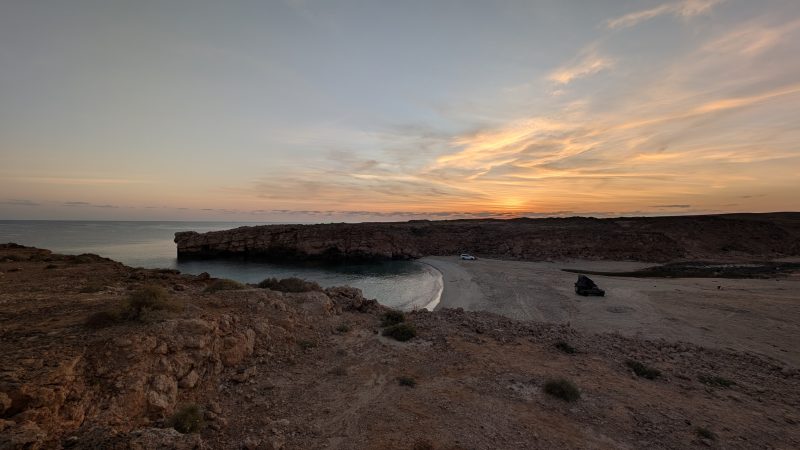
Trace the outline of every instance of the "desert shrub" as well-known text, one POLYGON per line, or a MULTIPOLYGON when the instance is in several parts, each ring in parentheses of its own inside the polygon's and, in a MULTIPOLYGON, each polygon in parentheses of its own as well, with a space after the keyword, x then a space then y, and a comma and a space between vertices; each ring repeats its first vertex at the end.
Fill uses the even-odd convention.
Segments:
POLYGON ((570 345, 570 344, 565 341, 559 341, 555 343, 555 347, 563 352, 568 354, 572 354, 576 353, 576 349, 570 345))
POLYGON ((313 341, 307 340, 300 340, 302 341, 298 341, 298 345, 304 350, 307 350, 313 348, 317 346, 317 343, 313 341))
POLYGON ((171 416, 168 422, 169 426, 170 426, 179 432, 184 434, 191 433, 197 433, 204 427, 203 415, 200 407, 195 404, 191 404, 182 407, 171 416))
POLYGON ((105 310, 94 313, 87 318, 85 324, 91 328, 101 328, 109 326, 125 321, 147 321, 149 314, 155 311, 165 311, 163 310, 175 311, 179 309, 179 304, 175 302, 164 288, 158 285, 147 285, 129 294, 127 299, 115 308, 105 310))
POLYGON ((417 383, 416 384, 416 380, 412 377, 406 376, 401 376, 397 378, 398 383, 400 386, 411 387, 415 387, 417 383))
POLYGON ((82 293, 95 293, 103 291, 105 288, 105 286, 101 284, 94 283, 90 283, 81 288, 79 292, 82 293))
POLYGON ((562 378, 558 379, 553 379, 546 381, 543 388, 544 392, 552 396, 570 402, 578 400, 580 397, 580 392, 576 385, 570 381, 562 378))
POLYGON ((277 280, 276 278, 268 278, 258 283, 258 287, 268 289, 275 291, 294 293, 317 291, 323 290, 317 282, 309 281, 294 277, 277 280))
POLYGON ((228 279, 219 279, 214 281, 209 285, 205 288, 204 292, 210 293, 214 293, 219 291, 234 290, 238 290, 246 288, 244 285, 236 281, 228 279))
POLYGON ((406 323, 399 323, 388 327, 383 330, 383 336, 391 337, 397 340, 402 342, 410 340, 416 336, 416 332, 415 328, 411 325, 406 323))
POLYGON ((695 430, 696 434, 703 439, 714 440, 716 439, 716 435, 708 429, 703 427, 697 427, 695 430))
POLYGON ((346 324, 347 323, 342 323, 336 327, 336 331, 340 333, 346 333, 350 331, 351 329, 350 325, 346 324))
POLYGON ((660 376, 661 372, 658 369, 650 367, 640 362, 633 360, 627 360, 626 364, 637 376, 648 379, 652 380, 660 376))
POLYGON ((173 303, 168 292, 162 286, 156 285, 147 285, 130 294, 124 306, 124 315, 130 319, 140 319, 145 314, 150 311, 169 310, 173 310, 177 309, 177 305, 173 303))
POLYGON ((736 383, 731 380, 720 376, 708 375, 700 375, 698 378, 699 381, 707 385, 717 387, 728 388, 736 383))
POLYGON ((23 261, 27 259, 20 255, 14 254, 9 254, 5 256, 4 257, 5 261, 14 262, 19 262, 23 261))
POLYGON ((405 316, 403 312, 394 310, 390 310, 383 314, 381 318, 381 326, 386 327, 396 325, 401 323, 405 321, 405 316))
POLYGON ((72 257, 71 261, 76 264, 87 264, 95 262, 101 258, 98 255, 86 253, 78 255, 72 257))
POLYGON ((117 323, 121 320, 120 314, 116 312, 112 311, 100 311, 90 315, 86 320, 85 324, 90 328, 97 329, 107 327, 113 325, 117 323))
POLYGON ((44 268, 50 270, 52 269, 56 269, 60 266, 53 264, 49 264, 44 268))

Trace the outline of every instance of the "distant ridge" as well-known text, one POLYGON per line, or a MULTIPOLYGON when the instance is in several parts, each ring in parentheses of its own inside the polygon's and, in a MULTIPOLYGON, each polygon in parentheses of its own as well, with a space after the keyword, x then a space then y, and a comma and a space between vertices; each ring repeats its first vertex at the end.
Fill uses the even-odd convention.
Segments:
POLYGON ((608 260, 628 260, 658 262, 701 259, 724 261, 739 261, 800 256, 800 212, 780 213, 746 213, 686 216, 598 218, 586 217, 552 218, 484 219, 337 224, 251 226, 205 233, 187 232, 176 233, 175 240, 179 258, 243 257, 277 259, 358 260, 363 259, 412 259, 432 255, 449 255, 467 251, 486 257, 525 260, 589 259, 608 260))

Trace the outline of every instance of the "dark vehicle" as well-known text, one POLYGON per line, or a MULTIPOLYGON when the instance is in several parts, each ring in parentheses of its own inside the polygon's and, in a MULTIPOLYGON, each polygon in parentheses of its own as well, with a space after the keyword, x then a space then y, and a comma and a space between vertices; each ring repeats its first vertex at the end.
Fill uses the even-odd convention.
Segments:
POLYGON ((587 296, 605 296, 605 291, 601 289, 589 278, 583 275, 579 275, 577 282, 575 284, 575 291, 578 295, 587 296))

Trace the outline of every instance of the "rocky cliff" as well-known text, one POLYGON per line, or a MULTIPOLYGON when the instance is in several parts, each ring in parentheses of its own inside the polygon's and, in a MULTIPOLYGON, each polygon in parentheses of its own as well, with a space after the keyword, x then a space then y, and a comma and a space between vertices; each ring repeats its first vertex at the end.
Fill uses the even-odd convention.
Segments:
POLYGON ((183 232, 175 235, 178 256, 182 258, 239 256, 273 258, 302 258, 339 260, 350 259, 410 259, 431 255, 447 255, 469 252, 482 256, 526 260, 581 259, 633 260, 658 262, 682 259, 706 259, 725 260, 773 258, 800 255, 800 213, 776 213, 772 214, 752 214, 598 219, 577 217, 568 218, 496 220, 413 221, 401 223, 380 223, 254 226, 207 233, 183 232))

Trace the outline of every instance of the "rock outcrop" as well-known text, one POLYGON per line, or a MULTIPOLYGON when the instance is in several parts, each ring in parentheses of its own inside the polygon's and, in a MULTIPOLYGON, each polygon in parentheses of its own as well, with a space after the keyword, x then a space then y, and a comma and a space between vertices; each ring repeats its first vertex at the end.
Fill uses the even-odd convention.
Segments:
POLYGON ((742 260, 792 256, 800 256, 800 213, 776 213, 699 216, 618 218, 611 219, 567 218, 495 220, 416 221, 398 223, 380 223, 254 226, 205 233, 187 232, 176 233, 177 254, 181 258, 239 257, 345 260, 372 259, 410 259, 432 255, 450 255, 468 251, 482 256, 529 260, 576 259, 632 260, 660 262, 684 259, 742 260))

